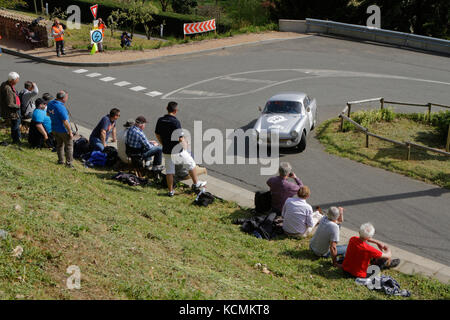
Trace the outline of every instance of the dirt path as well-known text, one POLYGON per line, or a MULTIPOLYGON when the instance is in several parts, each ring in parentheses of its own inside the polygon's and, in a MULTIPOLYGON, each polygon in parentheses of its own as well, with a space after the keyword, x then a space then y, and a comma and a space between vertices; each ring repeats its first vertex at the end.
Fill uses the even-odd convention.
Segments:
POLYGON ((33 50, 28 49, 25 44, 16 41, 0 40, 0 46, 9 49, 51 60, 70 62, 91 63, 104 62, 102 63, 118 62, 147 59, 178 54, 188 53, 205 50, 260 41, 265 41, 279 39, 297 38, 307 36, 301 34, 289 32, 273 32, 267 32, 252 34, 237 35, 232 37, 217 39, 206 40, 171 46, 158 49, 138 51, 140 50, 112 51, 90 55, 87 50, 66 49, 67 55, 57 59, 54 47, 50 48, 40 48, 33 50))

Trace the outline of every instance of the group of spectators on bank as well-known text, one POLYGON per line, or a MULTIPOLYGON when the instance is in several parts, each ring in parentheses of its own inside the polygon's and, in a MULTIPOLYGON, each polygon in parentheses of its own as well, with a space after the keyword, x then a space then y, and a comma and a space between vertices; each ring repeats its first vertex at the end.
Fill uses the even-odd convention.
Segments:
MULTIPOLYGON (((173 186, 174 182, 175 166, 180 165, 185 166, 193 182, 193 188, 198 189, 206 186, 206 181, 200 181, 195 170, 196 164, 188 150, 187 145, 180 122, 176 117, 178 110, 178 104, 172 100, 167 106, 167 114, 159 118, 156 124, 155 135, 158 141, 148 140, 144 132, 147 122, 145 116, 139 116, 134 120, 128 120, 125 125, 126 129, 120 132, 120 141, 117 140, 116 123, 120 116, 120 109, 112 108, 108 114, 102 117, 90 135, 89 140, 90 150, 103 152, 111 135, 113 142, 118 141, 118 156, 123 160, 132 155, 139 155, 144 161, 145 168, 151 166, 151 170, 162 170, 162 160, 164 156, 166 171, 166 178, 168 189, 168 196, 172 197, 175 193, 173 186)), ((10 72, 7 80, 0 85, 0 107, 2 120, 8 122, 11 129, 11 137, 14 144, 21 145, 21 123, 29 119, 28 141, 32 147, 47 147, 52 148, 57 152, 58 164, 63 164, 74 169, 73 162, 74 134, 70 122, 69 112, 66 105, 70 94, 62 90, 57 93, 55 98, 48 93, 44 93, 41 98, 34 99, 40 92, 35 82, 26 81, 23 90, 18 93, 16 86, 20 80, 19 74, 15 72, 10 72)))
POLYGON ((312 235, 309 244, 309 248, 315 256, 327 258, 331 257, 333 266, 342 269, 345 275, 360 278, 366 278, 369 265, 376 265, 383 269, 396 267, 400 264, 400 259, 392 259, 392 254, 390 249, 386 244, 374 239, 375 229, 373 225, 368 222, 361 225, 359 231, 359 237, 351 237, 347 245, 339 245, 341 225, 344 221, 344 208, 332 206, 324 214, 318 206, 315 211, 307 201, 311 193, 310 188, 301 181, 292 170, 291 164, 282 161, 279 168, 279 175, 268 179, 267 184, 270 188, 272 204, 272 211, 283 217, 283 231, 288 237, 305 238, 312 235), (370 243, 374 244, 378 248, 372 247, 370 243))

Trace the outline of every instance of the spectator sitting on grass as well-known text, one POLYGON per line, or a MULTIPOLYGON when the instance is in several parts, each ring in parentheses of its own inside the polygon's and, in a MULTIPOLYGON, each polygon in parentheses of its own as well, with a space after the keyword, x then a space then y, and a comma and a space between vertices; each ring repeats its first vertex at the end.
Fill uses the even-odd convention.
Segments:
POLYGON ((282 208, 286 200, 287 199, 296 195, 299 189, 303 185, 302 181, 298 178, 292 170, 291 165, 287 162, 281 162, 279 169, 279 176, 269 178, 266 183, 270 188, 272 199, 272 211, 277 213, 277 215, 281 215, 282 208), (291 178, 295 180, 295 184, 287 180, 291 178))
POLYGON ((344 209, 341 207, 332 207, 327 210, 327 215, 320 220, 318 227, 313 237, 310 241, 310 248, 316 256, 328 258, 331 255, 333 266, 337 267, 341 266, 337 264, 337 256, 346 254, 347 246, 345 245, 338 245, 340 233, 340 225, 343 221, 343 213, 344 209))
POLYGON ((365 223, 361 225, 359 232, 360 236, 350 238, 342 267, 342 268, 346 274, 354 277, 365 278, 367 277, 367 270, 370 264, 378 265, 381 269, 392 268, 398 266, 400 262, 400 259, 391 259, 391 249, 385 244, 372 238, 375 233, 375 227, 370 223, 365 223), (378 250, 367 243, 374 243, 380 249, 378 250))
POLYGON ((120 44, 122 48, 129 47, 131 46, 132 38, 131 34, 130 36, 126 31, 124 31, 121 36, 121 44, 120 44))
POLYGON ((112 108, 108 115, 103 116, 97 125, 91 133, 89 140, 91 150, 95 151, 99 151, 103 152, 104 149, 107 145, 108 140, 110 133, 112 136, 112 142, 116 142, 116 122, 120 115, 120 110, 117 108, 112 108))
POLYGON ((283 225, 283 229, 286 235, 298 238, 306 237, 313 233, 313 229, 323 216, 317 211, 313 212, 312 208, 306 201, 310 195, 310 188, 306 186, 302 186, 298 191, 298 198, 294 197, 287 199, 282 209, 283 225))
POLYGON ((32 147, 41 148, 45 145, 48 147, 53 148, 55 145, 54 139, 52 134, 51 123, 51 118, 47 115, 45 110, 47 106, 47 101, 41 98, 37 98, 35 102, 36 107, 33 112, 32 119, 28 136, 28 141, 32 147))

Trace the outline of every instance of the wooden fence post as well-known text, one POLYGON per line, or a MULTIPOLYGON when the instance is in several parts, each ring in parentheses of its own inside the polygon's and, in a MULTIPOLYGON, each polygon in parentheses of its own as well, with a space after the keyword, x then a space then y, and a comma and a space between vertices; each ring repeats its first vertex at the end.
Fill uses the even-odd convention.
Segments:
POLYGON ((428 103, 428 123, 431 124, 431 110, 432 104, 430 103, 428 103))
POLYGON ((367 130, 365 131, 366 137, 366 148, 369 148, 369 135, 367 134, 367 130))
POLYGON ((381 98, 380 101, 380 105, 382 111, 384 107, 384 98, 381 98))
POLYGON ((343 117, 339 117, 341 118, 340 127, 340 131, 343 132, 343 130, 344 118, 343 117))
POLYGON ((348 109, 348 115, 347 115, 350 119, 351 111, 351 104, 349 103, 347 103, 348 109))
POLYGON ((447 153, 448 152, 450 152, 450 123, 449 126, 447 139, 446 148, 447 153))
POLYGON ((411 152, 411 144, 410 146, 409 142, 405 142, 407 149, 407 158, 408 162, 410 160, 411 152))

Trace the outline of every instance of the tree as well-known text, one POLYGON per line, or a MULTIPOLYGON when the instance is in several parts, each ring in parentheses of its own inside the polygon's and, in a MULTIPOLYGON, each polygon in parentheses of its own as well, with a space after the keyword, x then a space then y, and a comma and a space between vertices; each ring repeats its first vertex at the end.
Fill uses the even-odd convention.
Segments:
POLYGON ((172 0, 171 2, 173 11, 177 13, 186 14, 190 13, 191 9, 198 6, 197 0, 172 0))
POLYGON ((113 37, 114 33, 124 22, 126 18, 126 13, 123 11, 119 9, 116 10, 111 12, 107 19, 108 26, 110 30, 111 34, 111 37, 113 37))
POLYGON ((138 24, 143 24, 146 31, 147 38, 150 39, 150 35, 153 27, 152 28, 153 15, 159 11, 153 4, 144 2, 139 0, 126 0, 126 6, 124 6, 125 15, 124 18, 125 23, 128 24, 131 30, 131 35, 134 36, 135 29, 138 24))
POLYGON ((27 3, 23 0, 0 0, 0 7, 8 9, 12 9, 20 6, 25 7, 27 7, 27 3))
POLYGON ((159 0, 161 5, 162 11, 165 12, 166 12, 169 4, 171 0, 159 0))

